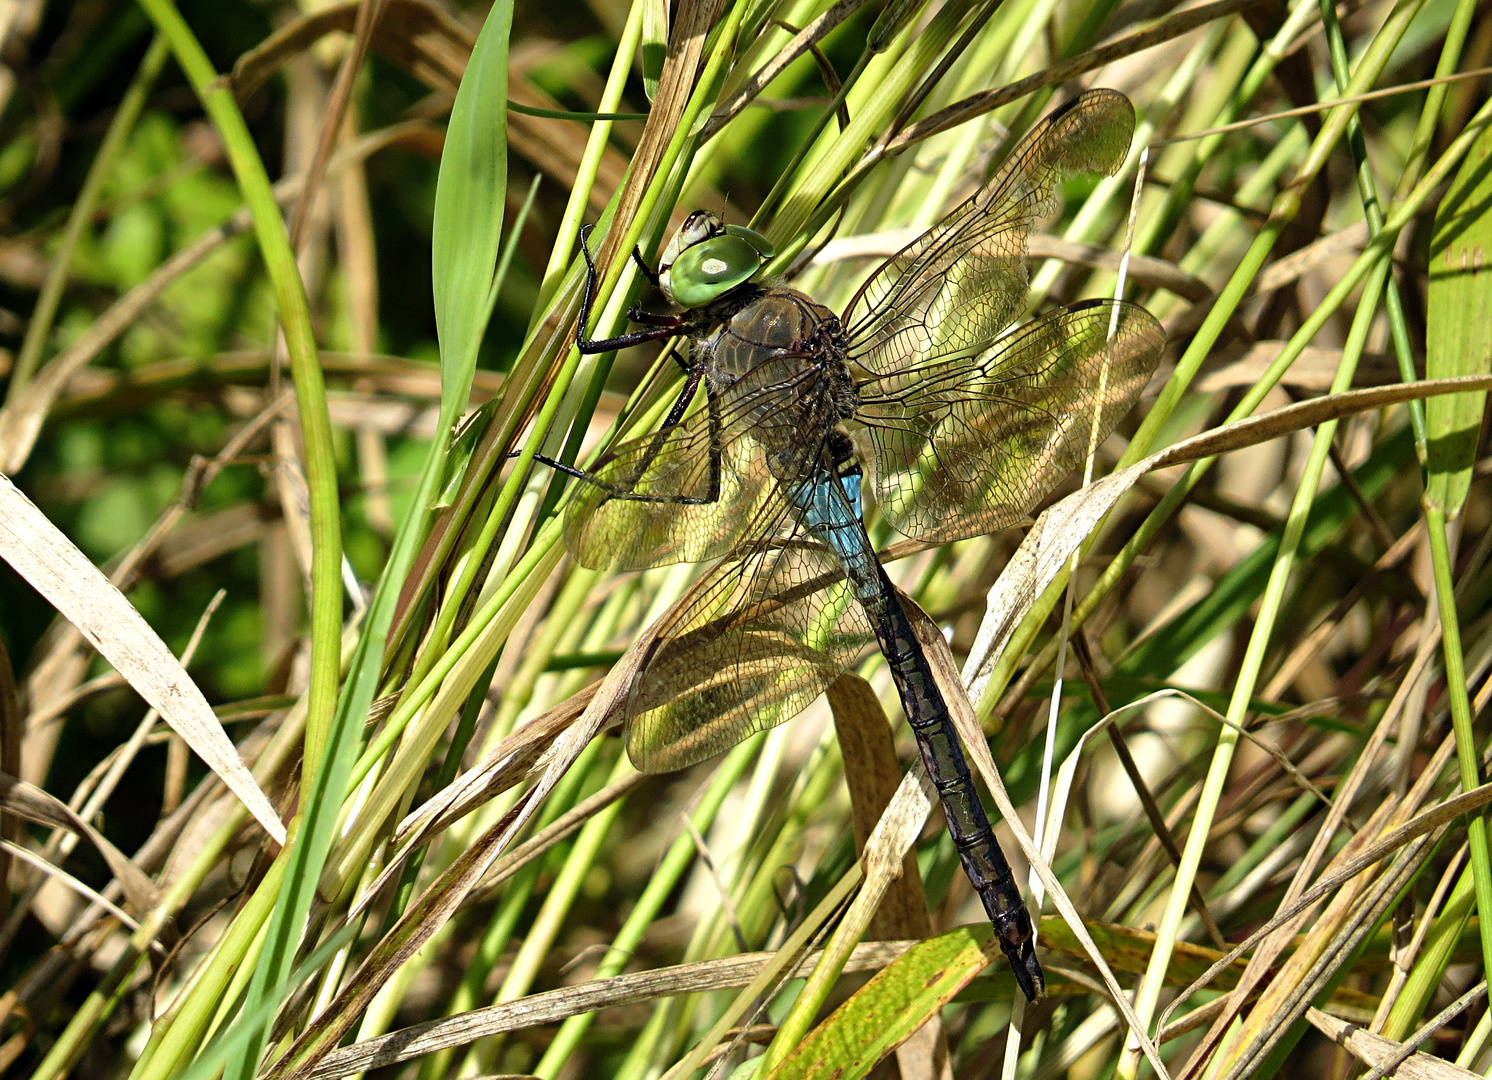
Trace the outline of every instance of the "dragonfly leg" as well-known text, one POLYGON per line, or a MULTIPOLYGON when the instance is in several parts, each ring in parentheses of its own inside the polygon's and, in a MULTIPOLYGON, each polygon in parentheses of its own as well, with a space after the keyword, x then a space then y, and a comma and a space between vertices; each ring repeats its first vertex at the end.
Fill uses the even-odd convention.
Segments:
MULTIPOLYGON (((621 500, 686 505, 709 505, 719 500, 723 454, 718 402, 706 383, 707 405, 709 413, 710 446, 708 451, 709 471, 709 487, 703 496, 645 494, 634 491, 635 485, 661 450, 670 432, 681 423, 688 408, 703 381, 704 368, 695 367, 688 370, 688 376, 675 402, 654 436, 649 452, 641 461, 630 480, 618 481, 546 456, 536 454, 534 460, 568 476, 578 479, 607 491, 610 497, 621 500)), ((515 452, 508 455, 510 459, 520 455, 515 452)))
POLYGON ((632 257, 640 272, 655 288, 661 289, 661 279, 659 273, 645 262, 639 247, 633 246, 632 257))
POLYGON ((584 336, 592 315, 598 279, 598 272, 587 242, 593 226, 587 225, 582 227, 580 236, 582 252, 587 268, 576 337, 577 347, 582 354, 595 354, 609 352, 651 341, 664 340, 687 332, 687 323, 679 316, 670 316, 667 324, 659 323, 651 329, 604 339, 591 339, 584 336))
POLYGON ((672 327, 676 333, 681 335, 688 332, 689 326, 683 318, 676 315, 652 313, 639 306, 634 306, 628 310, 628 317, 630 321, 651 327, 672 327))
MULTIPOLYGON (((718 488, 712 496, 658 495, 641 494, 628 490, 627 485, 605 478, 598 474, 541 454, 535 454, 533 460, 565 475, 606 490, 612 498, 628 501, 651 502, 682 505, 702 505, 712 503, 718 499, 718 488)), ((519 451, 507 455, 510 460, 519 456, 519 451)))
POLYGON ((610 480, 604 485, 613 491, 613 498, 631 501, 657 502, 688 505, 708 505, 717 502, 720 495, 723 452, 718 400, 708 383, 704 383, 710 432, 708 456, 709 468, 709 487, 702 496, 670 495, 653 495, 638 493, 632 489, 662 449, 670 431, 681 422, 687 409, 703 380, 704 368, 695 366, 688 369, 684 386, 669 413, 655 434, 648 454, 642 458, 631 483, 623 485, 610 480))

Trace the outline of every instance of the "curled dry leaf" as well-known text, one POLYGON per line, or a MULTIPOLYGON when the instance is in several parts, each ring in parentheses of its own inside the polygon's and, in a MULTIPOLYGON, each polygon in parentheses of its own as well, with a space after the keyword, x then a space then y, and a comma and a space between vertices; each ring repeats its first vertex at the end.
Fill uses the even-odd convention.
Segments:
POLYGON ((88 840, 102 855, 121 886, 127 899, 137 912, 149 911, 156 902, 156 890, 149 877, 112 843, 64 803, 40 788, 0 771, 0 804, 12 814, 39 824, 68 831, 88 840))
POLYGON ((5 477, 0 474, 0 555, 65 617, 198 754, 278 843, 284 843, 285 830, 275 811, 238 754, 204 696, 170 650, 128 600, 36 506, 5 477))

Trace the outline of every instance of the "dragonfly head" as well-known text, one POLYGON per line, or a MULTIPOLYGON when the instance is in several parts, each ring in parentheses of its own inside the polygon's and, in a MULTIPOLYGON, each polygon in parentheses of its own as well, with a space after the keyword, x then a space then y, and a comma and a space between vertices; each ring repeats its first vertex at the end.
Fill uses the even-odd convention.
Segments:
POLYGON ((667 244, 660 259, 659 270, 660 286, 670 301, 684 309, 703 307, 752 278, 775 252, 771 243, 761 234, 742 226, 724 224, 718 216, 708 211, 698 210, 692 213, 667 244))

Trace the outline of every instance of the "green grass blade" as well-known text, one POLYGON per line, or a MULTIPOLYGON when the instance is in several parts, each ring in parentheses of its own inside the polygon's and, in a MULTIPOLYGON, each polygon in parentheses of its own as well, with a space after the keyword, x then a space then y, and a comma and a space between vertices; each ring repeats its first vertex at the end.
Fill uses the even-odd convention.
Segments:
POLYGON ((507 182, 506 112, 508 47, 513 5, 508 2, 494 5, 477 40, 451 112, 437 181, 432 232, 432 280, 435 317, 442 357, 442 419, 454 418, 466 406, 481 341, 495 301, 492 288, 499 251, 507 182))
MULTIPOLYGON (((1492 361, 1492 266, 1488 266, 1488 254, 1492 252, 1492 134, 1489 130, 1472 146, 1437 212, 1429 268, 1426 375, 1429 379, 1487 372, 1492 361)), ((1465 502, 1480 434, 1486 394, 1464 393, 1430 398, 1425 404, 1428 439, 1428 465, 1427 498, 1454 521, 1465 502)))
MULTIPOLYGON (((214 69, 203 48, 171 0, 142 0, 142 4, 171 48, 223 140, 228 159, 254 221, 255 232, 273 290, 296 388, 310 498, 310 523, 312 538, 312 657, 306 735, 308 770, 318 763, 332 723, 340 671, 341 601, 341 524, 331 432, 326 395, 307 299, 288 235, 261 158, 231 90, 214 69)), ((266 952, 282 977, 268 980, 277 987, 293 958, 294 946, 277 949, 274 941, 266 952)), ((190 1032, 177 1045, 178 1053, 189 1056, 195 1047, 196 1033, 190 1032)), ((179 1062, 162 1062, 162 1067, 171 1072, 179 1062)), ((309 887, 303 903, 309 906, 309 887)), ((285 920, 298 927, 300 920, 285 920)))
MULTIPOLYGON (((1492 275, 1481 272, 1484 254, 1492 245, 1492 133, 1489 129, 1472 145, 1437 213, 1430 255, 1426 366, 1428 377, 1484 373, 1492 362, 1492 275)), ((1462 788, 1469 791, 1480 783, 1480 766, 1473 728, 1453 576, 1454 552, 1449 545, 1448 524, 1457 519, 1468 495, 1480 435, 1486 393, 1465 393, 1434 398, 1426 403, 1427 475, 1424 501, 1441 623, 1446 682, 1462 788)), ((1473 814, 1467 823, 1472 868, 1485 964, 1492 971, 1492 859, 1484 814, 1473 814)))

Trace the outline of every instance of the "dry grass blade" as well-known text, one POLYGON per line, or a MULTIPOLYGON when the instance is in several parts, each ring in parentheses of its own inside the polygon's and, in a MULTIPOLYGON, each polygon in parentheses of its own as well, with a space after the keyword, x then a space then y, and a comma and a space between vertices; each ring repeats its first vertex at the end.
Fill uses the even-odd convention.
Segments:
MULTIPOLYGON (((454 95, 475 39, 468 29, 439 7, 421 0, 385 0, 385 12, 370 24, 370 45, 434 89, 454 95)), ((364 4, 360 2, 336 4, 290 22, 237 60, 231 76, 234 91, 240 100, 246 100, 293 57, 300 55, 322 38, 333 32, 355 33, 364 4)))
MULTIPOLYGON (((311 1080, 327 1080, 415 1058, 449 1046, 463 1045, 488 1035, 547 1024, 609 1006, 618 1006, 678 995, 744 987, 777 956, 773 953, 745 953, 730 957, 626 975, 539 994, 403 1030, 335 1051, 310 1074, 311 1080)), ((910 948, 915 941, 885 941, 858 944, 842 969, 847 973, 880 970, 910 948)), ((786 973, 789 978, 804 978, 816 967, 823 953, 813 950, 786 973)))
POLYGON ((517 783, 528 774, 533 764, 558 734, 577 722, 599 689, 598 684, 586 688, 522 727, 504 740, 471 769, 463 773, 437 795, 424 803, 398 826, 393 837, 394 844, 401 848, 417 845, 434 832, 447 827, 492 797, 517 783))
POLYGON ((57 608, 166 720, 241 800, 274 840, 284 843, 284 827, 274 809, 238 755, 199 688, 140 614, 92 563, 6 478, 0 475, 0 556, 57 608))
POLYGON ((1393 1064, 1392 1070, 1380 1075, 1409 1080, 1471 1080, 1482 1075, 1459 1067, 1442 1059, 1409 1050, 1406 1056, 1404 1046, 1312 1007, 1306 1014, 1311 1024, 1329 1038, 1348 1049, 1360 1062, 1371 1067, 1393 1064))
POLYGON ((1366 845, 1345 860, 1288 906, 1281 909, 1187 987, 1162 1017, 1162 1026, 1171 1011, 1209 983, 1215 975, 1246 954, 1278 929, 1289 924, 1320 901, 1387 856, 1441 829, 1464 813, 1492 804, 1492 783, 1449 800, 1421 813, 1382 835, 1376 842, 1366 845))
POLYGON ((147 911, 156 904, 157 892, 149 877, 111 842, 64 803, 39 788, 0 772, 0 804, 10 813, 29 821, 70 832, 89 841, 104 858, 131 904, 138 911, 147 911))
MULTIPOLYGON (((9 654, 2 640, 0 640, 0 773, 17 775, 20 771, 23 716, 9 654)), ((0 861, 0 901, 0 918, 8 917, 10 911, 11 891, 9 881, 9 858, 4 856, 0 861)), ((0 839, 13 842, 19 838, 21 823, 12 817, 0 814, 0 839)), ((5 950, 0 946, 0 955, 5 950)))

